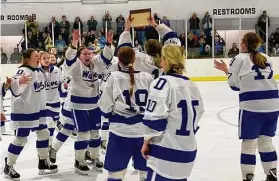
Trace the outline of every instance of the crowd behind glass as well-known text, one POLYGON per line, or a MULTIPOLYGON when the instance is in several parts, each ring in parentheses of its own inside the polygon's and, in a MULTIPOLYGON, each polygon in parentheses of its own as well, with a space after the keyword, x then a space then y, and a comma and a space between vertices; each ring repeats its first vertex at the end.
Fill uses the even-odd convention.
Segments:
MULTIPOLYGON (((20 63, 21 59, 21 51, 26 49, 26 44, 28 48, 34 48, 40 50, 48 51, 52 48, 55 47, 57 51, 57 57, 61 57, 63 51, 70 43, 72 30, 79 29, 81 33, 81 41, 80 46, 87 46, 94 54, 98 54, 104 48, 106 41, 110 41, 115 46, 117 46, 117 42, 120 34, 124 31, 125 19, 121 14, 115 19, 112 18, 108 11, 103 15, 101 23, 96 20, 94 16, 91 16, 86 22, 82 21, 80 17, 76 17, 74 22, 70 23, 65 15, 61 16, 61 20, 57 20, 55 16, 51 18, 51 22, 43 27, 41 31, 39 28, 39 22, 32 19, 32 16, 29 17, 22 32, 24 38, 18 45, 14 47, 14 51, 11 55, 7 55, 4 48, 1 47, 1 64, 12 63, 20 63), (25 40, 27 37, 27 44, 25 40), (25 36, 26 31, 27 31, 27 35, 25 36)), ((185 26, 176 26, 181 22, 171 21, 165 16, 161 19, 157 13, 153 14, 157 23, 163 23, 175 30, 180 34, 179 37, 183 46, 187 48, 187 52, 188 58, 213 58, 212 52, 214 52, 214 57, 227 57, 231 58, 235 56, 239 53, 239 40, 237 40, 230 45, 226 44, 225 38, 220 35, 214 26, 213 19, 207 11, 202 19, 199 18, 196 13, 193 13, 187 23, 187 34, 185 31, 185 26), (214 50, 211 49, 214 45, 214 50)), ((279 28, 267 32, 267 27, 270 27, 270 19, 268 16, 266 11, 264 11, 253 28, 259 34, 263 41, 259 51, 266 53, 267 47, 269 56, 279 56, 279 28), (269 36, 265 37, 267 33, 269 36)), ((153 27, 149 26, 148 27, 136 28, 130 33, 134 33, 134 47, 144 52, 144 43, 150 39, 156 39, 160 40, 161 38, 153 27)))

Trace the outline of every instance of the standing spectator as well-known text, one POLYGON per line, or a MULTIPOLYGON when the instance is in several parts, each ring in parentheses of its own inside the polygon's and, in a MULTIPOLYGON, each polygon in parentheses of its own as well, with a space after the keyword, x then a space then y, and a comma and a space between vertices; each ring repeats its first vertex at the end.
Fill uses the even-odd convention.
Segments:
POLYGON ((140 52, 144 51, 143 50, 142 47, 139 43, 138 40, 135 40, 135 44, 134 47, 140 52))
POLYGON ((95 32, 96 31, 97 23, 97 22, 94 18, 94 16, 90 16, 92 17, 87 21, 88 30, 89 32, 94 31, 95 32))
POLYGON ((209 14, 209 12, 206 12, 206 13, 202 21, 203 29, 207 37, 211 36, 212 26, 212 18, 209 14))
POLYGON ((98 35, 98 37, 105 36, 105 28, 102 27, 99 32, 98 35))
POLYGON ((170 22, 165 15, 163 18, 162 24, 163 23, 169 27, 170 27, 170 22))
POLYGON ((4 53, 2 46, 1 48, 1 64, 7 64, 8 62, 8 58, 6 53, 4 53))
POLYGON ((34 21, 32 16, 29 16, 27 22, 26 21, 27 27, 27 31, 31 31, 33 35, 36 35, 38 28, 38 24, 34 21))
POLYGON ((161 24, 162 22, 163 21, 159 18, 157 13, 154 13, 154 19, 157 24, 161 24))
POLYGON ((105 14, 102 19, 103 23, 103 27, 105 30, 106 26, 106 21, 107 23, 107 30, 111 29, 112 28, 111 24, 112 20, 112 18, 109 13, 108 11, 106 12, 105 13, 105 14))
POLYGON ((54 35, 54 41, 57 40, 59 35, 61 31, 60 29, 60 25, 58 21, 57 22, 55 17, 52 17, 52 20, 49 24, 49 28, 52 35, 52 27, 53 25, 54 35))
POLYGON ((232 48, 229 50, 228 55, 229 58, 232 58, 239 54, 239 49, 237 48, 237 44, 235 43, 233 43, 232 48))
POLYGON ((267 17, 267 12, 265 11, 263 11, 263 14, 259 17, 258 21, 258 25, 260 29, 259 33, 261 38, 262 38, 263 41, 266 41, 266 23, 268 23, 268 28, 270 25, 270 20, 268 16, 267 17))
POLYGON ((66 45, 69 45, 70 41, 69 43, 70 28, 70 24, 65 15, 62 16, 62 21, 60 23, 61 30, 61 34, 63 38, 64 42, 65 40, 66 45))
POLYGON ((274 34, 275 44, 279 44, 279 28, 277 28, 275 33, 274 34))
POLYGON ((10 61, 12 64, 19 64, 21 61, 21 54, 19 53, 19 49, 18 48, 14 48, 14 52, 11 54, 10 61))
POLYGON ((73 30, 79 30, 79 22, 80 24, 80 34, 84 33, 83 32, 83 24, 80 18, 78 16, 77 18, 76 16, 75 21, 73 25, 73 30))
POLYGON ((199 24, 200 26, 200 19, 198 18, 196 13, 193 13, 193 14, 189 21, 190 25, 190 29, 195 35, 199 37, 199 32, 200 28, 199 24))
POLYGON ((64 48, 68 47, 67 46, 64 40, 63 39, 62 35, 59 35, 57 40, 55 42, 55 47, 57 50, 59 58, 61 55, 62 57, 62 55, 64 48))
POLYGON ((117 36, 119 37, 122 32, 124 31, 125 21, 124 17, 123 17, 121 13, 116 19, 117 27, 117 36))

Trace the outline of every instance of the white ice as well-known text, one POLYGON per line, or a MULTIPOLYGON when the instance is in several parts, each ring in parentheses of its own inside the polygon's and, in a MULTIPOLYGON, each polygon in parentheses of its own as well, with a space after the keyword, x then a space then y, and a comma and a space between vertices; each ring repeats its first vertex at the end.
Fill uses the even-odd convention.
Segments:
MULTIPOLYGON (((197 134, 198 148, 198 153, 195 165, 191 175, 188 181, 242 181, 240 167, 240 141, 238 138, 238 130, 237 126, 238 114, 238 93, 231 91, 226 82, 200 82, 198 83, 203 99, 206 112, 200 122, 200 129, 197 134)), ((57 163, 60 171, 57 174, 45 176, 37 176, 37 159, 38 161, 35 145, 35 137, 33 133, 29 138, 29 140, 18 160, 15 168, 21 175, 21 181, 78 181, 102 181, 106 180, 106 171, 100 173, 93 171, 90 172, 89 176, 82 176, 74 173, 74 139, 69 139, 64 145, 58 153, 57 158, 57 163)), ((3 176, 4 158, 7 152, 7 148, 13 136, 3 136, 3 141, 0 142, 1 148, 1 175, 0 180, 4 180, 3 176)), ((263 181, 265 178, 259 157, 257 154, 257 165, 255 173, 256 174, 255 181, 263 181)), ((138 178, 130 164, 125 181, 137 181, 138 178)), ((279 152, 279 130, 274 138, 274 144, 279 152)), ((104 159, 104 155, 101 156, 102 160, 104 159)))

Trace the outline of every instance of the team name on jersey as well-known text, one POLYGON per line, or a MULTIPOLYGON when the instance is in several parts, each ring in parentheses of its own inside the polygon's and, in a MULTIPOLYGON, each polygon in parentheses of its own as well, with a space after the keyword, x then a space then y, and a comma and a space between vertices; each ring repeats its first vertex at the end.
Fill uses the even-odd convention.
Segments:
POLYGON ((34 87, 34 89, 37 93, 38 92, 45 88, 45 83, 43 82, 35 82, 33 83, 34 87))
POLYGON ((59 84, 59 82, 57 81, 52 81, 50 82, 46 82, 45 86, 47 90, 48 89, 53 88, 57 88, 59 84))
POLYGON ((84 81, 90 81, 94 82, 98 80, 98 76, 99 76, 95 71, 93 75, 91 71, 83 71, 82 73, 82 77, 84 81))

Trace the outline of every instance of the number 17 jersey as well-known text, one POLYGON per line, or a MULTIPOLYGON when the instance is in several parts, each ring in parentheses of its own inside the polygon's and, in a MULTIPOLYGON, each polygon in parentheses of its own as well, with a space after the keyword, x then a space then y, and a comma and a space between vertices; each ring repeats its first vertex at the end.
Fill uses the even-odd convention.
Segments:
POLYGON ((256 112, 274 112, 279 110, 278 87, 277 83, 273 76, 272 64, 269 57, 265 54, 261 54, 267 58, 266 68, 261 68, 256 65, 252 62, 250 57, 250 53, 242 53, 233 58, 230 62, 228 76, 228 82, 231 88, 236 91, 239 91, 239 106, 241 110, 256 112))
POLYGON ((197 149, 195 134, 198 129, 198 123, 204 111, 202 99, 197 86, 185 76, 176 74, 166 75, 160 77, 152 82, 148 97, 146 109, 144 117, 144 124, 146 127, 144 136, 146 140, 151 138, 149 157, 147 161, 147 166, 151 168, 153 171, 162 176, 171 179, 186 179, 190 174, 196 157, 197 149))

